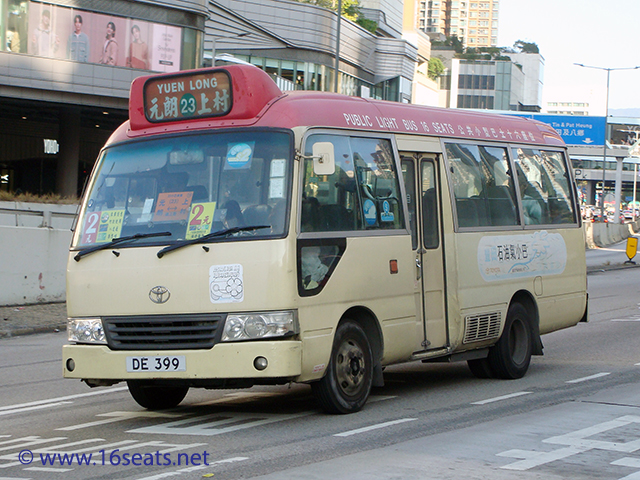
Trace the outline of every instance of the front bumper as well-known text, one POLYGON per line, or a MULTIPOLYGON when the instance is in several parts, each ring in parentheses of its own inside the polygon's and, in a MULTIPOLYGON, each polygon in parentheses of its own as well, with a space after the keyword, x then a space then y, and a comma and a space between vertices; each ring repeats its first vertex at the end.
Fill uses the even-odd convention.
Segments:
POLYGON ((246 379, 295 378, 301 375, 302 351, 300 341, 281 340, 277 341, 244 342, 232 343, 219 343, 210 349, 202 350, 111 350, 105 345, 63 345, 63 377, 70 378, 101 380, 166 379, 204 380, 209 379, 246 379), (155 356, 160 355, 176 356, 181 355, 186 358, 186 371, 170 372, 127 372, 126 357, 155 356), (255 357, 265 357, 269 365, 263 370, 259 370, 254 367, 255 357), (68 367, 69 363, 75 364, 72 372, 68 367))

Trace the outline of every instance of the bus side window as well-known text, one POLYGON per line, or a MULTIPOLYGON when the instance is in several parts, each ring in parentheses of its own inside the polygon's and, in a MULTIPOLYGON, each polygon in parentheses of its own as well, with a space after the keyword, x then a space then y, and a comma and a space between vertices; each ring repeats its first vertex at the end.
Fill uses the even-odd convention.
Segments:
POLYGON ((494 147, 480 146, 464 143, 446 143, 447 156, 450 166, 452 187, 455 198, 458 227, 514 226, 519 224, 516 207, 514 182, 510 171, 506 149, 502 147, 494 147))
POLYGON ((510 169, 506 149, 502 147, 480 147, 479 151, 484 163, 487 167, 485 170, 487 172, 487 196, 492 226, 517 225, 518 223, 517 209, 515 195, 514 183, 510 175, 510 169))
POLYGON ((304 154, 310 158, 315 142, 331 142, 334 146, 336 168, 332 175, 316 175, 313 169, 313 160, 309 158, 305 159, 301 214, 301 232, 352 231, 370 229, 397 229, 405 227, 399 192, 399 176, 396 170, 390 141, 386 139, 351 137, 339 135, 317 134, 308 138, 304 154))
POLYGON ((572 198, 571 183, 567 172, 567 168, 562 153, 542 151, 541 156, 542 165, 549 179, 549 206, 551 221, 553 223, 576 223, 575 203, 572 198))
POLYGON ((576 215, 569 177, 563 154, 559 152, 550 152, 527 148, 514 149, 520 189, 520 195, 526 224, 559 224, 576 222, 576 215), (540 213, 536 214, 539 209, 540 213))
POLYGON ((439 244, 438 219, 438 211, 435 172, 435 164, 431 161, 423 161, 422 166, 422 206, 423 230, 423 240, 425 248, 438 248, 439 244))

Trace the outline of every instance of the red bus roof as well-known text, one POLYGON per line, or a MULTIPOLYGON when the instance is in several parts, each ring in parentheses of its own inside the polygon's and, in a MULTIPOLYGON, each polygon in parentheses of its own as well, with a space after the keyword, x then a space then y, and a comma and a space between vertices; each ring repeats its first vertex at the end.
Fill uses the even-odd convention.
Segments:
POLYGON ((175 74, 146 76, 135 79, 131 86, 129 115, 131 119, 114 133, 110 141, 121 141, 128 138, 175 132, 225 127, 260 126, 291 128, 298 126, 308 126, 429 135, 444 137, 537 144, 564 145, 563 140, 551 126, 530 119, 490 113, 422 106, 374 100, 329 93, 308 91, 282 92, 265 72, 255 66, 233 65, 231 66, 188 71, 175 74))

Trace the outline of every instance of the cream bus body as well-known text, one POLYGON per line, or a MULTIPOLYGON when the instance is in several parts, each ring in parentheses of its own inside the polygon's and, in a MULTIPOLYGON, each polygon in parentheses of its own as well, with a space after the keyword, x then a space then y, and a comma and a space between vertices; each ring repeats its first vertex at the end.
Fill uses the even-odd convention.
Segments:
MULTIPOLYGON (((133 118, 111 138, 92 176, 68 261, 67 300, 71 343, 63 348, 64 377, 84 379, 91 387, 126 381, 136 401, 149 409, 177 406, 190 387, 231 388, 261 384, 310 383, 325 411, 347 413, 361 409, 373 386, 382 386, 384 366, 407 361, 466 360, 477 377, 518 378, 526 373, 531 355, 543 354, 540 335, 586 321, 587 304, 584 241, 566 149, 550 128, 533 122, 456 112, 460 125, 435 120, 421 129, 421 122, 443 112, 322 94, 275 94, 248 120, 209 119, 206 123, 174 122, 168 130, 133 118), (200 241, 209 231, 168 242, 158 220, 162 195, 158 187, 138 202, 123 193, 121 209, 95 205, 110 183, 117 186, 125 175, 104 171, 110 156, 160 138, 182 145, 214 144, 220 131, 227 135, 224 156, 208 156, 197 149, 146 160, 148 171, 205 172, 218 168, 220 180, 227 174, 249 175, 264 203, 240 206, 245 219, 254 214, 257 223, 245 222, 246 229, 200 241), (564 193, 562 222, 531 223, 525 212, 525 186, 516 186, 519 151, 564 165, 548 186, 564 193), (471 164, 477 155, 483 181, 496 183, 500 175, 511 197, 460 197, 460 167, 471 164), (497 123, 491 130, 502 135, 461 135, 466 117, 479 124, 497 123), (155 229, 153 238, 139 237, 118 242, 123 228, 140 224, 155 229), (98 241, 88 235, 92 223, 119 231, 98 241), (137 220, 103 220, 118 211, 137 220), (486 210, 468 219, 472 204, 486 205, 486 210), (279 152, 271 151, 269 135, 277 136, 279 152), (314 154, 315 144, 329 148, 327 156, 314 154), (492 207, 495 225, 482 224, 492 207), (510 139, 505 132, 511 121, 518 122, 510 139), (240 157, 248 144, 250 161, 240 157), (324 215, 310 215, 318 205, 324 215), (529 133, 514 134, 525 124, 529 133), (321 111, 308 110, 323 101, 321 111), (487 164, 497 169, 489 176, 487 164)), ((208 199, 197 203, 192 183, 177 190, 179 199, 191 202, 181 225, 192 224, 196 208, 216 216, 224 210, 210 174, 208 199)), ((160 180, 136 177, 143 168, 126 172, 128 189, 160 180)), ((228 68, 234 79, 253 67, 228 68)), ((234 108, 241 106, 241 93, 235 93, 234 108)))

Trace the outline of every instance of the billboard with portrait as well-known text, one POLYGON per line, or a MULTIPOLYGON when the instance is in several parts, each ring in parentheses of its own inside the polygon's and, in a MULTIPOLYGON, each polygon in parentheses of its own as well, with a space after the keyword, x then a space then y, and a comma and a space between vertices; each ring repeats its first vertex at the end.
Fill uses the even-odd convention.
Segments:
POLYGON ((182 28, 134 19, 31 1, 28 5, 27 23, 28 41, 25 52, 34 55, 84 62, 164 72, 180 71, 182 42, 182 28))

